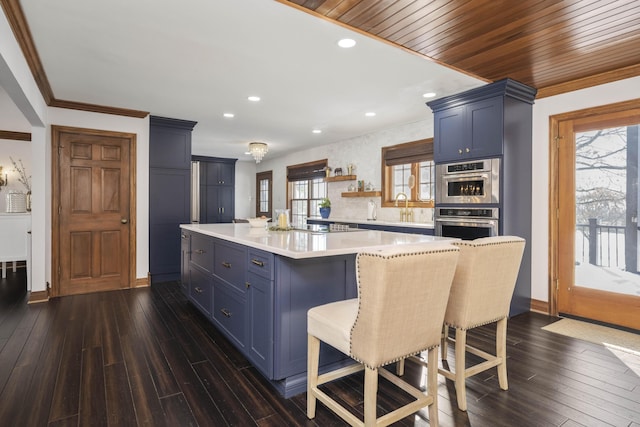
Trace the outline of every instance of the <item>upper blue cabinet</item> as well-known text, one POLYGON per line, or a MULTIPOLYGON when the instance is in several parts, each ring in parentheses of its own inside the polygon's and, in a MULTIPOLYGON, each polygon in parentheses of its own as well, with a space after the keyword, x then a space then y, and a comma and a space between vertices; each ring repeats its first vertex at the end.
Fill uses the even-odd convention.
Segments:
POLYGON ((509 124, 518 119, 518 115, 527 113, 527 109, 518 108, 518 104, 533 104, 536 90, 513 80, 506 79, 478 88, 426 103, 434 111, 434 159, 436 163, 462 161, 473 159, 502 156, 508 135, 509 124))

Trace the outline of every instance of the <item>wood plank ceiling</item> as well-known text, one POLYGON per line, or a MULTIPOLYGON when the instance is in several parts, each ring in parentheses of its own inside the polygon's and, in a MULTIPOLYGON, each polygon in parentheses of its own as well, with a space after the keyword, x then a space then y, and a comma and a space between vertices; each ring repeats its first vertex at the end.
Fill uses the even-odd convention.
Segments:
POLYGON ((470 0, 277 0, 281 2, 390 43, 438 62, 488 81, 494 81, 508 77, 537 88, 539 98, 634 76, 640 75, 640 1, 634 0, 470 0))

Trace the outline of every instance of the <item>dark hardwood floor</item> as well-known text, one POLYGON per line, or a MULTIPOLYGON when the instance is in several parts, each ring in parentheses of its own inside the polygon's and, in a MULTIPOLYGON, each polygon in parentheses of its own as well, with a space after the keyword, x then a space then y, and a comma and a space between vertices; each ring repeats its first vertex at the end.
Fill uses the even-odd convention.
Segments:
MULTIPOLYGON (((319 403, 316 420, 307 420, 305 393, 289 399, 282 399, 247 361, 182 295, 176 283, 161 284, 148 288, 60 298, 39 304, 27 305, 23 270, 9 275, 0 285, 0 426, 94 426, 101 425, 196 426, 341 426, 345 424, 319 403)), ((530 312, 510 320, 508 335, 509 391, 499 390, 494 370, 467 380, 468 413, 457 410, 453 385, 440 376, 439 391, 440 425, 445 426, 640 426, 640 358, 629 355, 620 358, 601 346, 559 336, 540 329, 556 319, 530 312)), ((362 413, 362 375, 357 374, 326 387, 341 401, 349 405, 357 413, 362 413)), ((386 412, 407 398, 381 379, 379 398, 379 413, 386 412)), ((469 342, 489 350, 495 328, 481 328, 470 333, 469 342)), ((397 423, 406 426, 425 426, 429 424, 424 410, 397 423)), ((422 368, 407 362, 405 375, 415 384, 421 384, 422 368)))

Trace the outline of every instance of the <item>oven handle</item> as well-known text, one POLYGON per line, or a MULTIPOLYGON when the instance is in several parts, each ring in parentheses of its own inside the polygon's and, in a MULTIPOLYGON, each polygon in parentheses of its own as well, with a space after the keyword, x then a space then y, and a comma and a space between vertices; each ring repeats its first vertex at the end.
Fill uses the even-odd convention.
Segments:
POLYGON ((485 224, 491 226, 495 225, 499 220, 495 218, 488 219, 468 218, 436 218, 434 222, 441 223, 452 223, 458 225, 483 225, 485 224))
POLYGON ((478 174, 457 174, 445 175, 443 176, 443 180, 448 181, 466 181, 472 179, 488 179, 490 178, 490 174, 491 173, 487 172, 486 173, 478 174))

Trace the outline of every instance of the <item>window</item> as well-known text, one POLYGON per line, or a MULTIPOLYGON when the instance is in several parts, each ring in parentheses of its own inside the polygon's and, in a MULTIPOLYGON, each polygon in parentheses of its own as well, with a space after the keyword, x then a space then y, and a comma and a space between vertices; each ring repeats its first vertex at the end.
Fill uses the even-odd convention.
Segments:
POLYGON ((290 221, 292 226, 297 227, 305 227, 307 217, 320 217, 319 210, 319 204, 323 198, 327 197, 327 188, 324 180, 325 174, 324 169, 327 165, 327 159, 323 160, 297 165, 287 167, 288 195, 288 205, 290 209, 290 221))
POLYGON ((272 218, 272 171, 268 171, 264 172, 256 173, 256 217, 264 216, 272 218))
POLYGON ((421 140, 382 148, 382 190, 383 196, 382 207, 394 207, 397 194, 404 193, 409 200, 408 205, 412 207, 434 207, 434 201, 435 181, 433 155, 433 138, 421 140))

